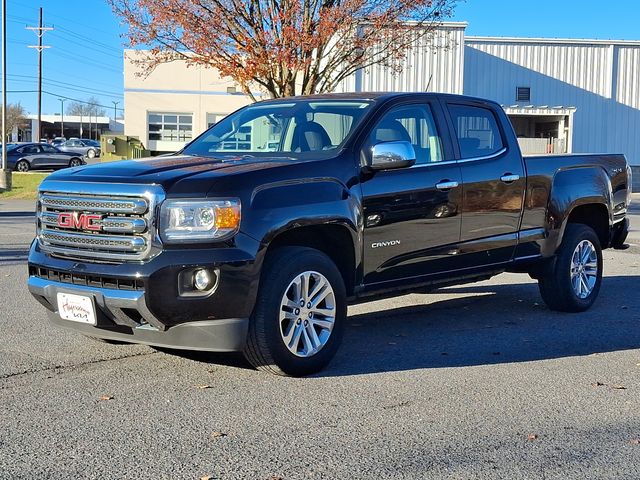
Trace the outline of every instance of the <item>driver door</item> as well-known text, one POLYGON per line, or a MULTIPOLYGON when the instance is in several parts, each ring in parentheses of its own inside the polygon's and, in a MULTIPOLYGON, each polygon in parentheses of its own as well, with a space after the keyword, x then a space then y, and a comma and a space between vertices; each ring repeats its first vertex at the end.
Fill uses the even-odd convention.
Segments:
POLYGON ((416 152, 416 163, 413 167, 367 173, 363 173, 362 184, 364 211, 364 283, 369 286, 394 281, 410 279, 417 281, 423 276, 442 272, 452 268, 455 261, 456 247, 460 240, 461 218, 462 182, 460 168, 454 158, 450 143, 440 135, 445 121, 438 103, 422 100, 416 103, 397 105, 384 113, 372 130, 363 148, 366 156, 373 145, 383 142, 400 141, 409 141, 416 152))

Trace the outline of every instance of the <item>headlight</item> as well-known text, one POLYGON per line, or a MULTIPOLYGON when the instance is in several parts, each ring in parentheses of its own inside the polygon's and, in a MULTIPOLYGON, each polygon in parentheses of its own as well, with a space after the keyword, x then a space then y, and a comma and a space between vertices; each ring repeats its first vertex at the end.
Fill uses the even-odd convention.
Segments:
POLYGON ((160 230, 162 239, 167 243, 183 241, 203 242, 227 238, 238 232, 240 224, 240 199, 220 199, 218 200, 167 200, 162 204, 160 218, 160 230))

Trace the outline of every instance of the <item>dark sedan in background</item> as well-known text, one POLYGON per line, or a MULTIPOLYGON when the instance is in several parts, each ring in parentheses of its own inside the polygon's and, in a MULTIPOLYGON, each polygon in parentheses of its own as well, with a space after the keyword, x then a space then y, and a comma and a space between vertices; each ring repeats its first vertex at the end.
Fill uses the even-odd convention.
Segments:
POLYGON ((7 162, 9 168, 21 172, 26 172, 32 169, 53 169, 78 166, 86 164, 82 155, 74 152, 64 152, 48 144, 36 143, 28 143, 24 144, 10 144, 7 149, 7 162))

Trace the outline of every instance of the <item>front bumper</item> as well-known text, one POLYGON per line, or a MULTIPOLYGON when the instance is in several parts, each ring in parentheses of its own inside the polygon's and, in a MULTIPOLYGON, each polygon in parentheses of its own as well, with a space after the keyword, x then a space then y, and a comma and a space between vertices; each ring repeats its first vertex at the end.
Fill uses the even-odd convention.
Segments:
POLYGON ((195 321, 174 326, 164 331, 153 325, 160 322, 147 308, 143 292, 77 286, 30 276, 28 282, 28 287, 33 296, 47 308, 52 323, 66 328, 70 328, 81 333, 99 338, 181 349, 208 351, 239 351, 244 347, 248 326, 248 318, 239 318, 195 321), (84 295, 92 297, 96 308, 97 322, 96 326, 65 320, 57 314, 57 294, 60 292, 84 295), (123 325, 121 320, 129 316, 132 311, 139 312, 142 317, 131 325, 123 325))
POLYGON ((34 297, 48 310, 53 323, 100 338, 186 349, 217 351, 233 351, 243 349, 248 323, 256 298, 262 254, 258 252, 260 244, 248 236, 239 233, 230 244, 219 246, 177 247, 163 250, 149 261, 114 264, 59 258, 41 250, 37 241, 32 244, 29 256, 29 288, 34 297), (96 311, 96 326, 61 319, 57 312, 57 292, 70 293, 92 297, 96 311), (219 272, 217 285, 212 293, 202 296, 185 296, 178 287, 180 274, 195 267, 213 269, 219 272))

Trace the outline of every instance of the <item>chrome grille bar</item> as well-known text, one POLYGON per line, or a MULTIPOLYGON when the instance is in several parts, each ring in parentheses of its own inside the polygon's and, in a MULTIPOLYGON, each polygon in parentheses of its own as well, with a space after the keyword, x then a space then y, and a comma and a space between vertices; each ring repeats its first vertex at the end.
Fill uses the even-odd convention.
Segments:
POLYGON ((70 196, 63 196, 48 194, 44 194, 40 197, 40 201, 43 207, 55 209, 74 210, 97 212, 133 214, 144 214, 148 208, 148 204, 146 200, 141 198, 133 199, 116 199, 100 197, 70 196))
MULTIPOLYGON (((119 233, 132 233, 130 234, 142 233, 147 229, 147 221, 143 218, 134 218, 118 216, 109 216, 94 222, 95 226, 100 226, 104 232, 119 233)), ((58 228, 63 228, 58 225, 58 213, 54 212, 41 212, 39 215, 40 220, 44 226, 58 228)))
POLYGON ((142 251, 146 248, 146 242, 144 238, 136 236, 97 235, 82 233, 74 233, 59 231, 44 230, 39 237, 46 243, 62 246, 67 246, 91 249, 105 249, 111 251, 134 253, 142 251))

